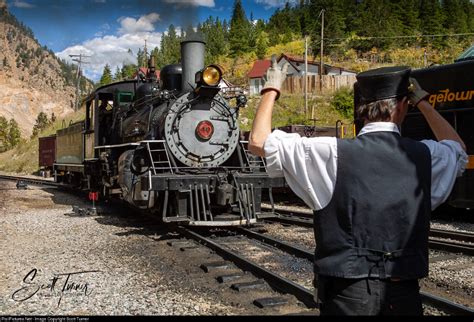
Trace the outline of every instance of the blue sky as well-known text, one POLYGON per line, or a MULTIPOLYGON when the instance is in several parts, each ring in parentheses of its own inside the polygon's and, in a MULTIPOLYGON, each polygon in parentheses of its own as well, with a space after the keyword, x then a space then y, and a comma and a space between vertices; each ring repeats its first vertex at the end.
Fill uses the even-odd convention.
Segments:
MULTIPOLYGON (((31 28, 41 44, 50 47, 60 58, 69 59, 69 54, 85 54, 90 56, 90 64, 84 66, 85 75, 95 80, 99 78, 105 63, 109 63, 113 69, 125 63, 133 62, 135 58, 127 53, 128 48, 132 49, 134 53, 143 46, 146 38, 149 48, 159 45, 162 34, 171 23, 178 27, 186 27, 190 22, 193 26, 211 16, 230 20, 234 0, 75 0, 7 0, 9 10, 21 21, 31 28)), ((261 18, 267 20, 276 9, 283 6, 288 0, 241 0, 248 18, 252 12, 255 20, 261 18)))

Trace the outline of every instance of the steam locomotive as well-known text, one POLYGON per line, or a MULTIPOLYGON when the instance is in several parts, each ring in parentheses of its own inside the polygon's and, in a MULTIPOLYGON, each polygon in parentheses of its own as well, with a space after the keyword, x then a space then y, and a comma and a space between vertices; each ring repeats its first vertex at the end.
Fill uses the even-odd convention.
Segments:
POLYGON ((87 97, 84 120, 57 131, 56 136, 55 162, 53 166, 55 181, 70 184, 99 193, 104 198, 119 197, 135 207, 157 214, 165 222, 177 222, 191 225, 206 226, 241 225, 255 223, 262 214, 260 205, 263 191, 271 192, 272 187, 280 187, 284 185, 283 179, 272 179, 267 176, 264 160, 249 153, 246 141, 241 140, 238 119, 239 109, 247 104, 243 92, 224 95, 221 87, 223 72, 218 65, 204 66, 205 43, 199 40, 188 40, 181 43, 181 64, 168 65, 161 69, 158 82, 152 58, 146 75, 100 87, 87 97))

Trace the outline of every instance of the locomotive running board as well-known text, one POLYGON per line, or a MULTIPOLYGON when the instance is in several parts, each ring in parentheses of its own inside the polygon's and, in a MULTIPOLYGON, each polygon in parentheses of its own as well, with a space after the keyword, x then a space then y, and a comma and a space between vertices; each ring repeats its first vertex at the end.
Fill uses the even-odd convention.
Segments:
MULTIPOLYGON (((245 225, 247 224, 247 219, 240 219, 242 220, 226 221, 217 221, 219 220, 211 221, 193 221, 189 222, 189 226, 206 226, 210 227, 221 226, 240 226, 245 225)), ((257 223, 257 219, 251 219, 248 223, 249 224, 253 224, 257 223)))

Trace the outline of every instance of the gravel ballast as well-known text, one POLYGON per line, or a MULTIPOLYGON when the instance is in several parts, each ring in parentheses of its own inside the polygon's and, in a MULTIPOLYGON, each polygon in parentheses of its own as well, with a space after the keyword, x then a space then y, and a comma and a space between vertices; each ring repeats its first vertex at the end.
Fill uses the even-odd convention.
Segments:
MULTIPOLYGON (((53 189, 42 189, 31 187, 27 190, 16 190, 13 182, 1 182, 0 199, 0 224, 2 239, 0 252, 0 315, 156 315, 203 315, 262 314, 256 306, 243 304, 233 299, 227 299, 216 292, 215 281, 199 270, 199 262, 185 261, 189 255, 177 252, 165 243, 171 237, 164 233, 151 232, 141 227, 131 227, 129 220, 110 215, 80 216, 72 213, 72 205, 90 206, 81 199, 53 189), (73 275, 56 275, 88 271, 73 275), (59 277, 54 284, 54 276, 59 277)), ((213 255, 205 251, 195 256, 206 258, 213 255)))

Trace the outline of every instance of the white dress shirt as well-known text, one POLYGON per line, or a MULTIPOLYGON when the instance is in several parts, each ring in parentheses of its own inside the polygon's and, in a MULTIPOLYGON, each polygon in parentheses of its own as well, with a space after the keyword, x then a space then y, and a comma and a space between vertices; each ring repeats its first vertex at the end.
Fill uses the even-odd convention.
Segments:
MULTIPOLYGON (((337 139, 333 137, 323 137, 307 138, 295 133, 290 134, 276 129, 267 138, 264 145, 268 173, 270 177, 279 177, 284 176, 291 189, 313 210, 320 210, 328 205, 332 197, 335 188, 337 173, 337 161, 338 157, 337 146, 337 139)), ((434 209, 446 200, 450 194, 457 176, 462 176, 469 158, 459 143, 451 140, 443 140, 439 142, 431 140, 422 141, 429 148, 431 155, 432 171, 431 194, 431 208, 434 209)), ((358 135, 362 135, 366 133, 383 131, 399 133, 397 125, 390 122, 372 122, 363 127, 358 135)))

